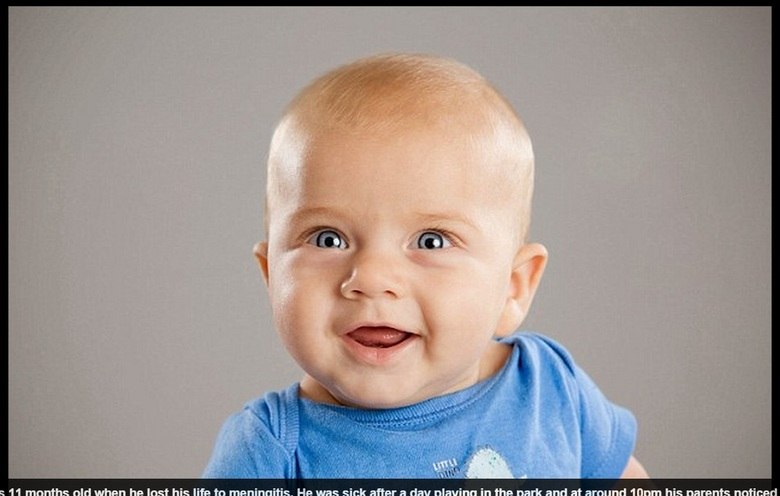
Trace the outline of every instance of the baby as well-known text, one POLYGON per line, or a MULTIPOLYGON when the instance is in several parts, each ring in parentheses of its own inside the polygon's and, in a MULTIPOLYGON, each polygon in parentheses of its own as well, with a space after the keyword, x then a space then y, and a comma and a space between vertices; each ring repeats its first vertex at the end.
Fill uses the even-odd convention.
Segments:
POLYGON ((559 343, 538 334, 515 332, 527 314, 548 259, 545 247, 526 241, 530 220, 534 159, 530 138, 512 107, 483 77, 456 61, 432 56, 393 54, 365 58, 336 69, 315 80, 292 101, 273 134, 268 161, 266 241, 257 244, 254 251, 269 291, 275 326, 287 350, 306 373, 298 384, 254 400, 225 422, 203 477, 232 478, 611 478, 647 475, 633 456, 637 424, 630 412, 609 402, 559 343))

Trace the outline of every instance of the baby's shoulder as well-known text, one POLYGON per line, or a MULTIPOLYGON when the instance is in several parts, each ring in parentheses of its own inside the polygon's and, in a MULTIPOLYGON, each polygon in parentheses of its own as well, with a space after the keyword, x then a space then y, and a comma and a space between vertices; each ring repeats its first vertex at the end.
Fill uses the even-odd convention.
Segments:
POLYGON ((518 349, 517 358, 521 367, 549 368, 562 368, 570 372, 575 372, 576 365, 571 353, 560 343, 551 337, 537 332, 525 331, 519 331, 500 340, 502 342, 518 349))
POLYGON ((294 474, 291 458, 297 438, 297 430, 289 428, 297 424, 288 422, 289 418, 285 392, 267 394, 246 403, 242 409, 232 414, 224 423, 218 435, 212 456, 203 474, 207 478, 274 478, 289 477, 294 474))
POLYGON ((561 360, 565 363, 573 365, 574 361, 570 352, 563 344, 547 335, 531 331, 519 331, 502 339, 501 342, 518 348, 525 353, 536 355, 543 358, 561 360))
POLYGON ((257 430, 262 430, 272 437, 282 442, 291 435, 290 427, 297 424, 297 390, 295 385, 285 390, 268 392, 245 403, 241 411, 234 414, 235 420, 253 427, 257 430))

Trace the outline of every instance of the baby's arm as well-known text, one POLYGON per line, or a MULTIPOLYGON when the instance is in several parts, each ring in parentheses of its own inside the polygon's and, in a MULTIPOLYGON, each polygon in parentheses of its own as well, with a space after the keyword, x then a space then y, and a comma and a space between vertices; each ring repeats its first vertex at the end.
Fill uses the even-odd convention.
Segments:
POLYGON ((644 468, 634 456, 632 455, 629 460, 620 478, 629 479, 649 478, 649 476, 644 468))

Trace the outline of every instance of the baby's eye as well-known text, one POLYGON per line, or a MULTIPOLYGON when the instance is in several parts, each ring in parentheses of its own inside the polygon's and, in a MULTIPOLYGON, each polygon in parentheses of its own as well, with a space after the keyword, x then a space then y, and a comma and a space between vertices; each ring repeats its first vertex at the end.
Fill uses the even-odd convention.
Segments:
POLYGON ((425 250, 433 250, 445 248, 452 246, 451 242, 441 233, 434 231, 426 231, 421 233, 417 239, 417 248, 425 250))
POLYGON ((324 229, 316 232, 309 238, 308 242, 320 248, 326 248, 347 249, 347 243, 339 233, 330 229, 324 229))

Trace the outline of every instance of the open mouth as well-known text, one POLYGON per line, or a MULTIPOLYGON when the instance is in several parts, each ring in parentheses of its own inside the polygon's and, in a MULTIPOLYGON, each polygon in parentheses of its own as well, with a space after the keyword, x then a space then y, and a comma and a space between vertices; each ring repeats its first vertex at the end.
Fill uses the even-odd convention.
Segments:
POLYGON ((413 334, 390 327, 360 327, 348 333, 349 337, 356 342, 365 347, 374 348, 390 348, 398 345, 410 338, 413 334))

